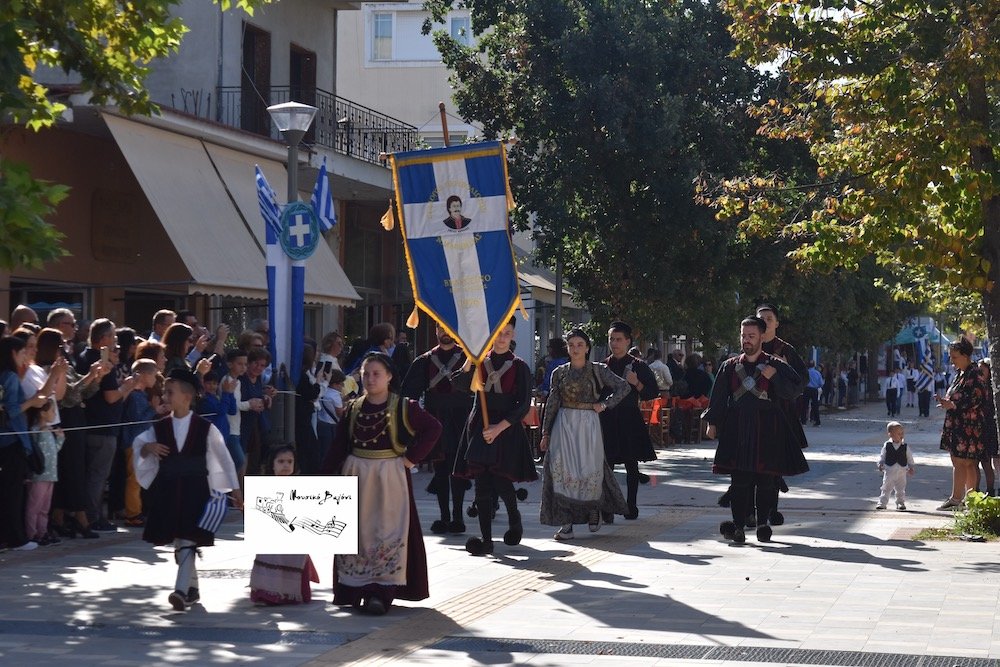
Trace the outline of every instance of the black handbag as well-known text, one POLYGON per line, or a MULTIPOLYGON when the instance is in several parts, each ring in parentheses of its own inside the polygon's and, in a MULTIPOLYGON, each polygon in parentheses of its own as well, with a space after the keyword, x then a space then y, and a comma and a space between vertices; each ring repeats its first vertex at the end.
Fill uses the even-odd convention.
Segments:
POLYGON ((27 455, 27 466, 29 471, 34 475, 38 475, 43 473, 45 469, 45 456, 40 446, 33 438, 31 441, 31 450, 27 455))

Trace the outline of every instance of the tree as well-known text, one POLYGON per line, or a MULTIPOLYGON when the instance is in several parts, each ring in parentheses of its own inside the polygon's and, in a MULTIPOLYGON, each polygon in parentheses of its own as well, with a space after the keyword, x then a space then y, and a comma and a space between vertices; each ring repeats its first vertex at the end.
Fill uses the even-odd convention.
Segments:
MULTIPOLYGON (((727 219, 741 218, 746 229, 769 235, 780 233, 797 243, 792 257, 810 266, 855 268, 867 256, 890 270, 897 293, 930 299, 941 294, 977 294, 985 317, 995 363, 1000 361, 1000 283, 996 274, 1000 249, 1000 197, 997 154, 998 79, 1000 66, 1000 2, 839 0, 726 0, 739 55, 777 69, 789 80, 789 98, 767 100, 754 111, 770 137, 806 141, 818 168, 808 181, 770 172, 727 181, 716 201, 727 219)), ((949 307, 963 302, 949 298, 949 307)))
MULTIPOLYGON (((705 312, 735 312, 739 279, 730 264, 735 225, 717 223, 711 210, 695 202, 693 181, 701 171, 734 169, 748 149, 757 124, 744 111, 765 76, 728 55, 734 46, 727 32, 728 20, 715 5, 694 0, 668 1, 555 0, 541 4, 527 0, 467 0, 479 46, 466 47, 441 32, 435 37, 445 63, 454 71, 455 100, 462 115, 481 123, 488 138, 516 136, 518 142, 510 152, 510 178, 517 203, 516 224, 526 225, 530 214, 540 235, 540 259, 551 266, 561 260, 565 274, 595 318, 604 322, 621 317, 649 334, 661 329, 694 331, 706 321, 705 312)), ((432 0, 426 5, 441 18, 452 0, 432 0)))
MULTIPOLYGON (((10 0, 0 4, 0 118, 37 130, 53 125, 66 107, 50 98, 48 89, 35 78, 41 68, 54 68, 78 74, 80 92, 88 92, 94 104, 114 104, 127 114, 151 114, 157 109, 143 86, 151 61, 175 53, 186 28, 171 12, 182 0, 132 0, 128 3, 98 0, 75 0, 68 2, 41 0, 10 0)), ((25 166, 0 158, 0 237, 5 241, 0 253, 0 268, 37 267, 66 253, 58 244, 64 236, 44 220, 66 195, 65 187, 33 179, 25 166)), ((234 5, 248 12, 269 0, 236 0, 234 5)), ((232 6, 234 0, 215 0, 224 10, 232 6)))

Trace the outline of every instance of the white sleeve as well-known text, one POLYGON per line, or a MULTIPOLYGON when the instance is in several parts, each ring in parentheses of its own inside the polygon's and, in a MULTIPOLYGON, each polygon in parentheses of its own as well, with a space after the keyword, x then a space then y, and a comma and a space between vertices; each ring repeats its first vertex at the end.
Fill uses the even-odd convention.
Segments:
POLYGON ((150 443, 156 442, 156 438, 153 427, 151 427, 136 436, 132 444, 133 454, 132 459, 137 481, 143 489, 148 489, 157 475, 159 467, 159 457, 152 455, 147 456, 144 458, 141 453, 143 446, 150 443))
POLYGON ((216 426, 211 424, 207 438, 206 462, 208 471, 208 482, 212 491, 227 492, 239 488, 239 482, 235 467, 222 435, 216 426))
POLYGON ((907 448, 907 467, 914 468, 915 464, 914 458, 911 450, 909 446, 907 448))

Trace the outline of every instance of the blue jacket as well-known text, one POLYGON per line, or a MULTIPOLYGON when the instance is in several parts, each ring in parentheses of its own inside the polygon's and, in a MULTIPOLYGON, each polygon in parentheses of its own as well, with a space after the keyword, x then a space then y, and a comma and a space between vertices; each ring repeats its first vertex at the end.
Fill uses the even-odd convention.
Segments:
POLYGON ((0 417, 0 449, 19 442, 29 454, 32 449, 30 439, 27 433, 28 429, 27 418, 21 410, 21 405, 26 399, 17 374, 10 371, 4 371, 0 376, 0 407, 5 413, 5 417, 0 417))

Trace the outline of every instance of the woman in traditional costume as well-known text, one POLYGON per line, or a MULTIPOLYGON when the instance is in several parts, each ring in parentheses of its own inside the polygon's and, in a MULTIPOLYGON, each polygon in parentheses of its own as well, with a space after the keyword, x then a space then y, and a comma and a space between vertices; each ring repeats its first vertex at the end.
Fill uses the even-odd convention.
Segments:
POLYGON ((591 532, 599 530, 603 513, 624 515, 627 510, 625 499, 606 461, 599 416, 601 412, 618 404, 629 393, 629 385, 624 379, 616 375, 604 364, 589 361, 590 339, 581 329, 575 329, 567 335, 570 362, 553 370, 550 393, 546 404, 540 449, 547 452, 544 463, 540 521, 543 525, 561 526, 554 538, 561 541, 573 539, 573 523, 587 523, 591 532), (600 398, 609 390, 613 390, 608 398, 600 398))
POLYGON ((350 404, 322 467, 321 473, 358 476, 359 534, 358 554, 335 555, 333 569, 334 605, 351 605, 373 615, 384 615, 395 598, 418 601, 429 597, 426 554, 414 499, 410 470, 427 456, 440 436, 441 424, 414 401, 401 398, 393 389, 393 363, 384 353, 370 353, 362 361, 361 376, 365 393, 350 404))

